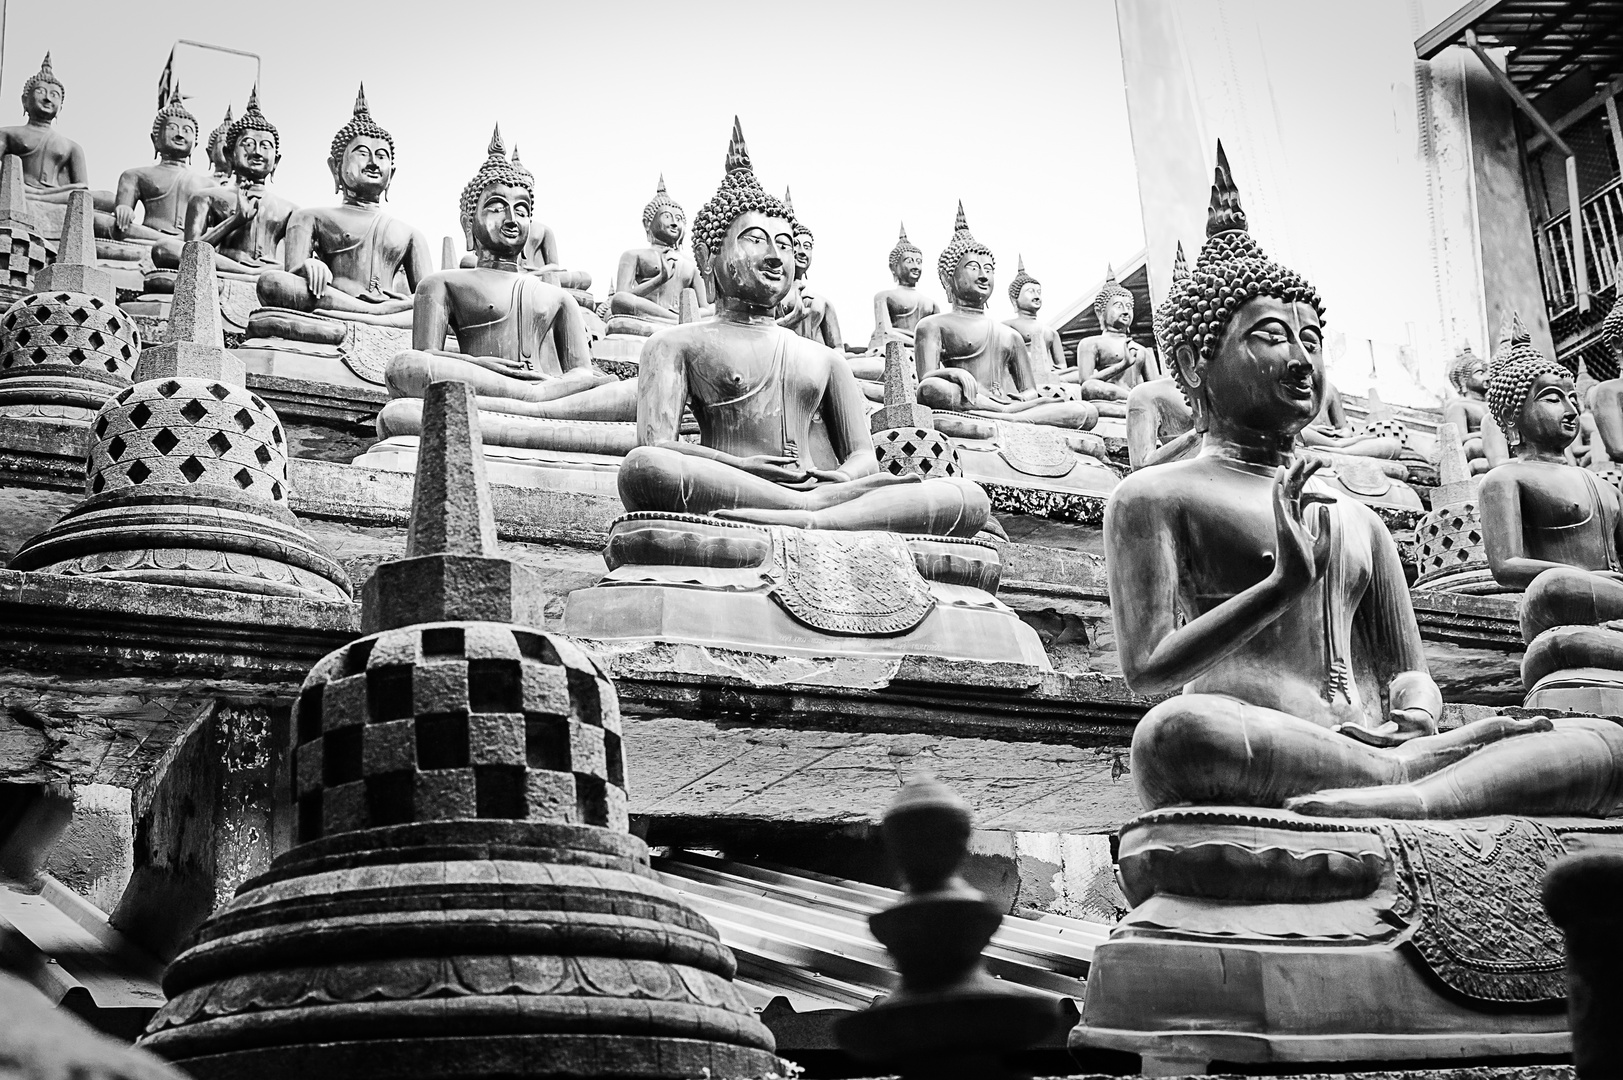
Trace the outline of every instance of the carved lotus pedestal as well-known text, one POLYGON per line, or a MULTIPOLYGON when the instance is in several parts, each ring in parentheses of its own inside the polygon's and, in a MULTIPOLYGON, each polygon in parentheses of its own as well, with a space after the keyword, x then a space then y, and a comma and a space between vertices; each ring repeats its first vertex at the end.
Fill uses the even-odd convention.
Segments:
POLYGON ((640 512, 624 515, 613 524, 604 556, 611 572, 596 586, 570 593, 563 628, 573 636, 598 641, 656 640, 788 656, 928 656, 1051 667, 1036 634, 994 596, 1002 567, 995 547, 979 541, 873 532, 831 532, 738 524, 702 516, 640 512))
POLYGON ((1564 853, 1593 847, 1623 851, 1623 825, 1593 819, 1500 817, 1454 821, 1327 820, 1252 808, 1164 809, 1144 816, 1122 830, 1119 870, 1132 910, 1095 954, 1082 1017, 1070 1044, 1132 1051, 1143 1056, 1146 1075, 1202 1072, 1210 1063, 1472 1061, 1570 1052, 1562 935, 1540 905, 1545 870, 1564 853))

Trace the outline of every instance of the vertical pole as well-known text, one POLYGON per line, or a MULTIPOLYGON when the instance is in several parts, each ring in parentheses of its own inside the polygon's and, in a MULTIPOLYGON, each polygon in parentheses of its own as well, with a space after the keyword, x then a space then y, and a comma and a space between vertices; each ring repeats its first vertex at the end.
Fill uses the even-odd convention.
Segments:
POLYGON ((1577 294, 1578 310, 1586 314, 1590 307, 1590 285, 1588 272, 1582 207, 1580 197, 1576 157, 1570 152, 1566 159, 1566 170, 1577 294))

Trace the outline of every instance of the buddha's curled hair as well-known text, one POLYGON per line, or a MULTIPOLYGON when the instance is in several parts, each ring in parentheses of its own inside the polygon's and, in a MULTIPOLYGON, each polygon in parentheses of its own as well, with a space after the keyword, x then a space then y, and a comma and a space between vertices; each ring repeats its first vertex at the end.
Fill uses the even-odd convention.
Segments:
POLYGON ((1487 393, 1489 407, 1501 430, 1509 441, 1515 442, 1516 421, 1534 384, 1541 376, 1550 375, 1570 379, 1572 374, 1565 366, 1529 347, 1527 352, 1507 360, 1494 371, 1487 393))
POLYGON ((720 250, 722 240, 733 223, 745 213, 758 212, 787 221, 792 230, 795 224, 792 212, 779 200, 765 191, 756 179, 738 119, 736 116, 725 162, 726 173, 720 187, 698 212, 693 222, 692 245, 696 258, 702 266, 720 250))

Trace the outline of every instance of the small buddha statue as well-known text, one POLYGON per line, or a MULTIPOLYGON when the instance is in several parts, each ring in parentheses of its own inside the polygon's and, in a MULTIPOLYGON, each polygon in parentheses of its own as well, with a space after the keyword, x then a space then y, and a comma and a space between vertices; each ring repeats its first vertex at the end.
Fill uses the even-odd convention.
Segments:
POLYGON ((164 238, 178 241, 183 234, 186 211, 192 196, 214 184, 208 175, 190 168, 190 159, 198 138, 198 122, 185 108, 178 84, 173 86, 168 100, 154 117, 150 139, 158 161, 126 170, 119 177, 112 214, 97 214, 96 234, 118 240, 152 243, 164 238), (141 221, 136 220, 137 207, 141 212, 141 221))
POLYGON ((399 327, 411 326, 413 295, 396 289, 397 275, 412 290, 433 271, 432 253, 422 232, 380 210, 397 169, 393 137, 371 117, 362 86, 358 91, 350 120, 333 135, 327 162, 343 204, 329 208, 306 208, 293 211, 286 226, 282 269, 264 269, 255 285, 262 305, 399 327))
POLYGON ((1497 428, 1483 422, 1488 416, 1486 393, 1489 382, 1488 364, 1475 355, 1469 344, 1464 344, 1447 369, 1447 377, 1457 396, 1450 398, 1443 406, 1443 422, 1456 424, 1462 436, 1462 445, 1473 474, 1485 473, 1493 464, 1485 447, 1488 440, 1498 435, 1497 428))
POLYGON ((843 352, 843 339, 834 307, 828 299, 810 285, 808 279, 815 243, 813 232, 795 216, 789 190, 785 190, 784 204, 794 224, 795 283, 784 303, 778 323, 802 336, 843 352))
MULTIPOLYGON (((389 360, 384 377, 393 398, 378 415, 379 435, 415 435, 421 430, 422 398, 429 384, 449 378, 471 384, 478 396, 486 444, 569 449, 547 439, 563 430, 556 425, 522 423, 525 418, 631 421, 635 416, 635 384, 621 382, 593 367, 581 310, 567 291, 523 270, 520 264, 533 206, 533 177, 507 159, 498 128, 493 134, 486 159, 460 195, 460 215, 466 244, 477 265, 438 271, 423 278, 416 287, 412 323, 412 348, 389 360), (444 352, 448 334, 454 330, 460 353, 444 352)), ((630 424, 623 434, 605 430, 603 437, 621 440, 598 448, 619 453, 630 446, 630 424)))
POLYGON ((617 482, 627 510, 701 514, 760 524, 831 530, 882 530, 968 537, 980 532, 990 516, 989 499, 977 485, 960 479, 891 475, 878 467, 862 393, 842 353, 777 325, 776 311, 793 286, 794 222, 786 206, 761 188, 754 174, 740 126, 735 118, 723 184, 695 217, 694 256, 717 301, 716 318, 661 331, 644 346, 637 389, 637 447, 626 454, 617 482), (700 426, 699 443, 680 438, 682 414, 690 407, 700 426), (818 418, 826 431, 830 460, 821 461, 812 439, 818 418))
MULTIPOLYGON (((1589 393, 1590 411, 1595 429, 1595 437, 1591 439, 1590 465, 1592 469, 1623 461, 1623 378, 1614 377, 1597 383, 1589 393)), ((1617 360, 1623 360, 1623 304, 1615 303, 1602 324, 1600 334, 1602 341, 1608 345, 1617 360)))
POLYGON ((1040 385, 1048 385, 1057 382, 1068 367, 1061 339, 1057 331, 1038 322, 1036 316, 1043 303, 1041 283, 1027 273, 1023 263, 1023 256, 1017 259, 1017 271, 1008 288, 1009 300, 1019 314, 1003 323, 1020 334, 1025 343, 1034 375, 1040 385))
MULTIPOLYGON (((1101 333, 1081 340, 1077 345, 1076 366, 1064 375, 1067 381, 1076 381, 1082 399, 1112 403, 1125 403, 1131 388, 1160 374, 1155 350, 1143 346, 1130 336, 1135 310, 1134 295, 1117 281, 1112 267, 1107 266, 1107 277, 1093 304, 1101 333)), ((1125 415, 1121 404, 1109 410, 1109 414, 1125 415)))
POLYGON ((917 288, 924 266, 924 252, 909 240, 903 223, 896 243, 889 255, 888 264, 895 283, 894 287, 874 294, 875 328, 867 351, 882 358, 888 341, 896 340, 912 350, 916 327, 921 319, 937 314, 941 310, 938 301, 917 288))
POLYGON ((0 154, 19 156, 22 160, 27 197, 34 202, 65 203, 69 192, 88 188, 88 172, 84 150, 53 127, 64 103, 66 90, 53 72, 50 54, 46 53, 40 70, 25 81, 21 97, 27 121, 25 125, 0 128, 0 154))
POLYGON ((1608 720, 1492 717, 1438 734, 1441 695, 1430 674, 1395 542, 1370 508, 1318 488, 1315 464, 1294 454, 1295 435, 1319 414, 1326 381, 1322 344, 1323 304, 1310 282, 1266 257, 1249 233, 1236 189, 1221 175, 1209 211, 1207 239, 1191 276, 1174 291, 1174 314, 1165 332, 1174 376, 1189 396, 1204 443, 1197 457, 1132 474, 1115 489, 1104 516, 1109 586, 1124 676, 1136 693, 1176 695, 1150 709, 1135 729, 1130 772, 1145 810, 1186 804, 1279 808, 1328 817, 1455 818, 1504 813, 1607 815, 1623 802, 1623 728, 1608 720))
POLYGON ((228 183, 232 176, 230 162, 225 150, 225 140, 233 121, 232 110, 229 103, 223 120, 210 134, 206 146, 206 152, 212 175, 216 183, 228 183))
POLYGON ((915 360, 919 378, 919 402, 933 409, 964 412, 993 419, 1012 420, 1084 430, 1094 427, 1099 413, 1089 402, 1057 400, 1058 395, 1040 392, 1021 334, 993 319, 986 309, 994 285, 995 261, 991 251, 971 235, 960 202, 952 240, 938 259, 938 275, 952 302, 952 310, 921 318, 915 332, 915 360))
MULTIPOLYGON (((214 246, 216 269, 254 277, 281 264, 276 251, 286 232, 288 222, 297 206, 267 189, 281 158, 278 131, 260 109, 256 90, 251 93, 245 112, 233 122, 224 140, 235 183, 207 188, 192 195, 186 210, 184 240, 201 240, 214 246)), ((162 268, 177 268, 179 263, 182 239, 166 236, 154 242, 153 263, 162 268)))
MULTIPOLYGON (((1130 390, 1127 399, 1126 425, 1130 467, 1135 470, 1151 465, 1193 457, 1200 451, 1202 435, 1195 427, 1193 410, 1177 382, 1170 375, 1141 383, 1130 390)), ((1163 336, 1177 316, 1176 293, 1190 274, 1181 240, 1177 245, 1169 293, 1152 315, 1158 356, 1166 356, 1170 353, 1163 336)))
POLYGON ((685 212, 668 194, 661 174, 655 195, 643 209, 642 220, 648 247, 622 252, 617 269, 615 291, 608 302, 611 314, 647 320, 657 324, 673 324, 678 321, 680 297, 683 289, 693 288, 702 310, 709 304, 705 284, 694 262, 682 247, 687 227, 685 212))

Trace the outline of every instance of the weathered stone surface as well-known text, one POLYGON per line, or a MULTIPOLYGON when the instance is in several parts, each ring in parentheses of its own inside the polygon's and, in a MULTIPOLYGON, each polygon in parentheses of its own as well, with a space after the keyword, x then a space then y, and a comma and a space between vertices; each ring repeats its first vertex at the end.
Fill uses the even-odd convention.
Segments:
POLYGON ((492 613, 500 613, 500 621, 540 627, 544 624, 548 593, 542 573, 510 558, 439 554, 383 562, 363 587, 364 633, 415 623, 493 618, 492 613))
POLYGON ((623 718, 633 817, 647 818, 651 843, 701 842, 741 823, 874 825, 907 777, 922 767, 950 785, 970 804, 980 830, 1079 834, 1112 832, 1141 812, 1127 770, 1127 728, 1115 745, 1065 745, 1052 742, 1016 742, 938 734, 829 732, 728 726, 705 720, 627 715, 623 718))
POLYGON ((0 1025, 0 1061, 5 1061, 6 1075, 21 1080, 72 1077, 76 1080, 185 1080, 185 1075, 150 1053, 133 1049, 94 1030, 65 1009, 56 1008, 32 986, 8 974, 0 973, 0 1013, 7 1021, 0 1025))
POLYGON ((381 389, 318 383, 250 372, 246 376, 247 387, 269 403, 283 422, 290 455, 294 457, 346 463, 365 452, 377 441, 376 416, 388 395, 381 389))
POLYGON ((48 853, 43 867, 44 871, 104 912, 113 910, 130 878, 132 870, 133 829, 130 789, 106 784, 84 784, 73 790, 73 814, 67 829, 48 853))
POLYGON ((111 273, 97 267, 95 238, 93 232, 94 208, 90 191, 69 193, 63 229, 55 261, 37 275, 35 288, 39 293, 60 292, 84 294, 98 297, 108 304, 116 304, 116 291, 111 273))

